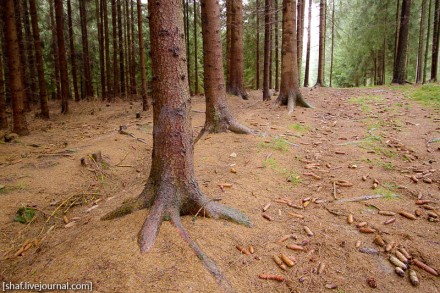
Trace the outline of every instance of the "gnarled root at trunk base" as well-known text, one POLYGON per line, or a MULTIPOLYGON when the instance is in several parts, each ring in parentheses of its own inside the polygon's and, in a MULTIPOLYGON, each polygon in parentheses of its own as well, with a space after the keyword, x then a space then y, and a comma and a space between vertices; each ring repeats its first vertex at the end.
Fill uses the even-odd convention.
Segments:
POLYGON ((194 144, 196 144, 204 134, 209 133, 216 133, 225 132, 228 130, 234 133, 239 134, 255 134, 255 132, 251 129, 239 123, 239 122, 232 118, 227 118, 222 121, 220 121, 214 124, 215 123, 205 123, 205 124, 203 128, 194 140, 194 144))
POLYGON ((164 182, 160 182, 155 189, 153 184, 147 183, 144 190, 137 198, 129 200, 123 203, 121 207, 103 216, 101 220, 108 220, 123 216, 144 208, 151 207, 150 211, 139 233, 138 241, 142 253, 148 252, 153 246, 160 229, 161 224, 165 220, 170 220, 182 237, 189 245, 208 271, 212 274, 220 286, 227 292, 234 292, 232 287, 221 272, 213 260, 208 257, 191 237, 181 222, 181 216, 186 215, 196 215, 201 209, 209 217, 217 219, 224 219, 250 227, 252 226, 250 219, 238 210, 231 208, 209 199, 199 189, 197 183, 193 180, 189 180, 189 184, 184 184, 164 182))
POLYGON ((282 94, 281 92, 277 99, 274 103, 276 106, 287 105, 288 111, 289 115, 290 114, 294 111, 295 105, 298 105, 302 107, 309 108, 315 108, 305 100, 302 95, 299 91, 289 91, 287 94, 282 94))

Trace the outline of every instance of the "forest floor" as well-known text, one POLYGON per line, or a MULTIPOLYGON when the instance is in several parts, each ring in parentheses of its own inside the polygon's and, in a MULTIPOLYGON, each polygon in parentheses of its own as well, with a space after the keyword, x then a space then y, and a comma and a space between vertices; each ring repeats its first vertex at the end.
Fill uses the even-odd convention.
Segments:
MULTIPOLYGON (((372 242, 379 235, 386 244, 395 243, 397 248, 404 247, 412 256, 440 271, 440 141, 440 108, 423 105, 406 97, 393 87, 356 89, 304 89, 303 93, 314 109, 296 108, 293 116, 288 116, 286 108, 273 108, 271 103, 263 103, 259 92, 251 91, 248 102, 230 96, 229 103, 238 120, 259 132, 258 136, 227 133, 206 135, 195 146, 196 177, 204 193, 246 213, 255 225, 251 229, 225 221, 204 218, 202 211, 197 218, 183 217, 183 223, 202 249, 215 261, 237 292, 323 292, 335 287, 334 292, 369 292, 375 284, 378 292, 440 292, 440 279, 413 265, 421 283, 418 289, 411 286, 407 272, 403 279, 395 273, 384 248, 372 242), (281 254, 294 257, 297 264, 283 272, 271 258, 281 254), (285 282, 258 279, 261 273, 285 276, 285 282), (252 255, 241 254, 236 245, 255 248, 252 255), (293 251, 285 247, 292 244, 303 245, 304 251, 293 251), (375 233, 368 234, 368 229, 355 226, 364 221, 375 233), (357 201, 349 200, 373 195, 382 197, 357 201), (378 214, 384 210, 397 213, 394 217, 378 214), (400 215, 401 210, 414 216, 414 221, 400 215), (315 236, 307 236, 303 226, 308 226, 315 236), (426 205, 416 205, 418 199, 426 200, 426 205), (354 223, 348 224, 349 213, 353 215, 354 223), (279 243, 280 238, 290 234, 289 239, 279 243), (395 222, 385 225, 389 218, 395 218, 395 222), (269 203, 270 207, 263 214, 262 209, 269 203)), ((137 234, 148 212, 144 210, 112 221, 100 221, 101 217, 141 191, 149 173, 152 143, 152 110, 135 119, 140 102, 111 103, 89 102, 71 103, 71 113, 64 116, 58 113, 58 104, 51 104, 52 116, 50 122, 30 117, 31 135, 0 146, 0 281, 21 282, 93 282, 95 292, 220 292, 214 279, 169 223, 164 221, 152 252, 142 255, 137 244, 137 234), (13 221, 17 211, 24 206, 37 215, 28 225, 13 221), (88 156, 100 150, 105 162, 99 167, 88 156), (122 124, 133 136, 121 134, 117 131, 122 124), (90 163, 81 167, 81 157, 90 163)), ((193 126, 195 136, 204 124, 204 97, 194 97, 193 102, 193 126)))

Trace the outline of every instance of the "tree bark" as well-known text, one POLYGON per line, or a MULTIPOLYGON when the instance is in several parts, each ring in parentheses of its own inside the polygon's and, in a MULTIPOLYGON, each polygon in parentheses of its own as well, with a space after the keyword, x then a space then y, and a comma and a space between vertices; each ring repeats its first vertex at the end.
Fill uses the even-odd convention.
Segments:
POLYGON ((38 18, 36 5, 35 0, 29 0, 30 7, 30 11, 32 27, 33 39, 35 50, 36 56, 36 60, 38 79, 39 89, 40 113, 40 117, 45 119, 49 119, 49 111, 47 99, 48 99, 47 95, 47 91, 44 70, 44 66, 42 54, 42 49, 39 30, 38 23, 38 18))
POLYGON ((31 29, 30 23, 29 10, 27 0, 22 0, 23 8, 23 12, 25 35, 24 42, 26 49, 26 54, 29 68, 28 73, 29 74, 28 81, 30 88, 29 99, 30 103, 34 104, 37 100, 37 87, 36 78, 37 74, 36 69, 35 52, 33 44, 31 29))
POLYGON ((61 114, 67 114, 68 112, 69 87, 68 72, 67 68, 66 51, 64 37, 64 29, 63 31, 64 26, 63 17, 64 13, 63 8, 63 0, 55 0, 55 13, 57 33, 57 39, 59 59, 60 72, 61 90, 61 114))
POLYGON ((87 21, 86 9, 85 7, 86 1, 79 1, 80 13, 81 32, 82 36, 83 61, 84 74, 85 88, 86 98, 91 98, 93 95, 93 91, 91 73, 90 65, 89 48, 88 40, 87 21))
POLYGON ((139 234, 139 244, 142 252, 148 252, 153 246, 162 222, 167 219, 175 226, 178 232, 193 250, 205 266, 225 291, 232 292, 232 288, 215 264, 200 248, 191 238, 181 222, 181 215, 195 214, 202 209, 209 217, 226 219, 248 226, 252 225, 248 218, 237 210, 227 207, 207 198, 201 191, 195 178, 193 158, 194 157, 191 122, 191 107, 188 83, 186 79, 181 77, 186 75, 185 52, 185 46, 181 0, 171 0, 167 1, 148 1, 148 7, 150 24, 152 64, 153 76, 153 96, 155 102, 153 106, 153 145, 152 164, 149 178, 144 190, 138 198, 125 203, 121 208, 103 217, 104 220, 129 213, 140 208, 151 207, 149 214, 139 234))
POLYGON ((429 1, 428 16, 428 21, 427 19, 428 24, 426 40, 425 53, 424 59, 423 78, 423 83, 426 83, 427 74, 427 70, 429 47, 429 43, 431 27, 431 16, 432 0, 429 1))
POLYGON ((141 91, 142 99, 143 111, 147 111, 149 107, 147 97, 147 82, 146 65, 145 58, 144 45, 143 32, 142 9, 141 0, 137 0, 138 25, 139 45, 139 49, 141 68, 141 91))
POLYGON ((398 47, 399 37, 399 28, 400 10, 400 0, 396 0, 396 9, 395 28, 395 33, 394 38, 395 36, 394 43, 394 64, 396 61, 398 47))
POLYGON ((426 4, 427 0, 422 0, 422 6, 420 14, 420 26, 419 30, 418 51, 417 59, 416 76, 416 83, 421 83, 423 74, 422 75, 423 61, 423 51, 424 47, 423 45, 424 39, 423 41, 424 35, 424 27, 426 8, 426 4))
POLYGON ((270 84, 269 79, 270 81, 270 29, 271 27, 270 22, 271 0, 265 0, 265 22, 264 45, 264 58, 263 81, 263 101, 269 101, 271 98, 269 90, 270 84))
POLYGON ((231 88, 230 87, 230 75, 231 55, 231 41, 232 21, 232 9, 231 4, 233 0, 226 0, 226 75, 227 89, 231 88))
POLYGON ((310 65, 310 61, 311 41, 311 26, 312 6, 312 2, 313 1, 309 0, 308 15, 308 27, 307 31, 308 31, 306 55, 306 63, 305 72, 304 83, 304 87, 308 87, 309 85, 309 79, 310 65))
POLYGON ((260 90, 260 10, 259 12, 260 6, 260 1, 256 0, 256 54, 255 73, 256 73, 255 78, 255 82, 256 90, 260 90))
POLYGON ((279 89, 279 15, 279 9, 278 0, 274 0, 274 4, 275 4, 274 8, 275 32, 274 36, 275 38, 275 42, 274 46, 275 52, 275 81, 274 88, 277 92, 279 89))
POLYGON ((190 91, 190 95, 192 95, 191 86, 191 60, 190 47, 190 43, 189 16, 189 0, 184 0, 185 2, 185 29, 186 43, 186 47, 187 67, 187 77, 190 91))
POLYGON ((25 112, 31 112, 30 102, 31 98, 31 94, 32 94, 29 81, 30 77, 28 59, 27 60, 28 55, 26 53, 24 41, 22 19, 22 1, 18 0, 20 1, 15 1, 15 17, 19 47, 20 60, 22 68, 21 73, 22 80, 25 91, 24 108, 25 112))
POLYGON ((238 96, 246 100, 248 99, 248 95, 245 89, 244 84, 244 71, 243 48, 243 21, 242 0, 235 0, 231 2, 231 27, 231 41, 229 75, 229 81, 230 79, 228 90, 230 94, 238 96))
POLYGON ((334 31, 335 17, 335 0, 332 0, 332 28, 331 35, 332 33, 331 46, 331 56, 330 73, 329 84, 331 88, 332 86, 333 71, 334 55, 334 41, 335 35, 334 31))
POLYGON ((134 25, 135 21, 134 18, 134 14, 133 1, 129 0, 130 2, 130 20, 131 26, 130 24, 131 43, 129 44, 131 47, 131 55, 132 53, 130 66, 131 70, 130 80, 131 88, 131 94, 137 95, 137 89, 136 80, 135 75, 136 77, 136 68, 135 64, 136 64, 135 43, 134 25))
POLYGON ((297 42, 298 50, 297 48, 298 56, 298 71, 299 83, 301 84, 302 67, 303 51, 304 41, 303 43, 304 30, 304 26, 305 16, 304 18, 305 10, 305 0, 299 0, 297 5, 298 9, 298 17, 297 38, 297 42))
POLYGON ((105 53, 104 49, 105 47, 104 43, 103 28, 103 8, 102 10, 104 0, 96 0, 95 2, 97 7, 96 11, 96 15, 98 34, 99 59, 100 66, 100 70, 101 92, 101 97, 103 100, 107 97, 106 86, 105 63, 105 53))
POLYGON ((119 91, 119 84, 118 61, 117 30, 117 25, 116 4, 116 0, 112 0, 111 2, 112 18, 112 30, 113 52, 113 99, 120 94, 119 91))
POLYGON ((193 15, 194 21, 194 71, 195 75, 194 88, 194 94, 197 96, 199 93, 199 88, 198 90, 199 85, 198 78, 198 46, 197 27, 197 4, 196 0, 193 0, 194 10, 194 17, 193 15))
POLYGON ((326 0, 320 0, 320 14, 319 37, 319 45, 318 68, 318 74, 317 81, 315 86, 324 86, 325 63, 325 49, 326 27, 326 0))
POLYGON ((118 40, 119 50, 119 63, 120 85, 120 92, 121 94, 125 94, 126 90, 125 85, 125 80, 124 59, 125 61, 124 52, 124 41, 123 34, 122 17, 121 0, 117 0, 117 4, 118 26, 118 40))
POLYGON ((112 88, 112 74, 110 56, 110 44, 109 29, 108 12, 107 1, 103 0, 103 26, 104 42, 105 60, 106 83, 106 100, 111 101, 114 94, 114 92, 112 88))
POLYGON ((387 46, 387 37, 388 17, 388 2, 386 2, 385 14, 384 23, 384 33, 383 40, 382 59, 382 76, 381 85, 384 85, 386 81, 386 66, 387 46))
POLYGON ((70 42, 70 60, 72 71, 72 77, 74 92, 74 97, 76 102, 80 101, 80 98, 78 90, 77 79, 77 74, 75 53, 74 42, 73 26, 72 15, 71 0, 67 0, 68 18, 69 44, 70 42))
POLYGON ((296 8, 297 10, 296 0, 283 0, 283 12, 282 35, 282 52, 281 75, 281 86, 279 95, 275 103, 279 105, 287 105, 289 114, 292 113, 296 104, 305 107, 311 107, 302 97, 299 87, 297 53, 297 40, 296 17, 296 8))
POLYGON ((28 135, 29 131, 27 125, 24 109, 25 90, 21 76, 22 69, 19 52, 19 48, 16 23, 15 18, 15 13, 14 0, 1 0, 3 22, 6 47, 6 55, 8 63, 10 77, 9 77, 12 100, 13 122, 13 131, 19 135, 28 135))
POLYGON ((393 77, 393 83, 404 84, 406 80, 406 76, 407 64, 406 65, 407 57, 408 46, 409 28, 409 22, 410 14, 411 0, 403 0, 402 5, 400 25, 399 32, 399 38, 396 59, 394 64, 393 77))
POLYGON ((431 75, 430 79, 432 83, 437 81, 438 61, 439 45, 440 35, 440 0, 435 0, 435 12, 434 21, 433 34, 432 55, 431 75))
MULTIPOLYGON (((3 62, 2 64, 3 58, 2 49, 0 46, 0 129, 7 129, 8 126, 6 114, 6 102, 5 89, 5 85, 3 75, 3 62)), ((0 24, 0 30, 3 30, 2 22, 0 24)), ((0 21, 1 22, 3 18, 0 12, 0 21)))

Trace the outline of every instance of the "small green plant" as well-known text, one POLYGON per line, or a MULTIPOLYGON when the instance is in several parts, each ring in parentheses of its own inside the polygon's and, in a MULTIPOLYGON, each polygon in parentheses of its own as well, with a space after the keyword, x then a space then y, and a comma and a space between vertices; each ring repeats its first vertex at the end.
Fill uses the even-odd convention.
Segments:
POLYGON ((385 182, 384 184, 376 189, 375 189, 373 193, 377 195, 383 195, 383 199, 391 200, 394 199, 398 199, 399 197, 395 192, 395 191, 397 188, 398 187, 394 188, 393 186, 387 186, 387 184, 385 182))
POLYGON ((287 177, 287 180, 292 183, 292 185, 296 186, 300 184, 302 181, 299 175, 293 170, 290 171, 286 170, 285 169, 284 173, 287 177))
POLYGON ((393 164, 391 163, 393 162, 382 162, 382 164, 381 164, 384 169, 387 170, 393 170, 394 168, 393 164))
POLYGON ((276 138, 270 142, 264 142, 260 143, 260 146, 264 148, 270 148, 274 150, 284 151, 288 151, 289 147, 289 146, 288 142, 283 139, 280 138, 276 138))
POLYGON ((263 167, 266 168, 268 167, 274 170, 277 169, 278 169, 278 163, 276 159, 274 158, 268 157, 270 158, 265 159, 263 162, 263 167))
POLYGON ((289 129, 292 130, 299 132, 306 132, 310 130, 310 127, 306 125, 304 125, 300 123, 293 123, 288 126, 289 129))
POLYGON ((15 215, 14 221, 24 224, 26 224, 33 220, 36 214, 36 210, 32 208, 26 207, 21 207, 16 213, 16 217, 15 215))

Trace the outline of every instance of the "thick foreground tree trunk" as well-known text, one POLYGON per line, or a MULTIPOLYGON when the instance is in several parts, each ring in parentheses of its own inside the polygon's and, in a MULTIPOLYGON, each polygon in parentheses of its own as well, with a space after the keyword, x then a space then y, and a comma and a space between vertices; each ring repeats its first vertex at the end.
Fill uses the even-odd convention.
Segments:
POLYGON ((244 100, 248 99, 248 95, 245 89, 244 84, 244 71, 243 48, 243 17, 242 0, 232 0, 231 3, 231 40, 229 74, 229 80, 228 87, 227 91, 231 94, 242 97, 244 100))
POLYGON ((36 5, 35 0, 30 0, 30 11, 32 28, 33 38, 36 56, 37 71, 38 75, 39 91, 40 108, 41 110, 40 117, 45 119, 49 119, 49 112, 47 99, 48 99, 45 79, 44 68, 42 53, 42 49, 39 30, 38 23, 38 18, 36 5))
POLYGON ((296 104, 308 108, 312 107, 303 99, 299 87, 298 71, 297 52, 296 8, 297 10, 296 0, 283 0, 282 46, 281 78, 281 82, 280 93, 275 103, 279 105, 287 105, 289 114, 292 113, 296 104))
POLYGON ((403 0, 402 5, 400 25, 399 36, 396 58, 394 65, 393 76, 392 83, 404 84, 406 79, 407 61, 408 42, 409 32, 409 20, 410 16, 411 0, 403 0))
POLYGON ((104 216, 104 220, 130 213, 141 208, 151 207, 150 212, 140 232, 139 243, 142 252, 148 252, 152 247, 158 234, 161 223, 165 220, 170 221, 175 226, 178 232, 190 246, 209 271, 226 291, 232 291, 231 287, 213 261, 207 256, 190 236, 181 223, 181 215, 194 214, 202 210, 211 217, 227 219, 244 225, 251 226, 249 219, 238 211, 220 204, 214 200, 207 198, 200 190, 194 175, 192 130, 191 125, 191 107, 188 82, 186 78, 185 45, 181 0, 169 0, 167 1, 149 1, 148 6, 150 26, 150 32, 153 78, 153 124, 154 122, 152 164, 149 179, 144 190, 138 198, 124 203, 122 207, 104 216))
POLYGON ((237 133, 241 133, 245 134, 252 133, 250 129, 244 126, 240 125, 230 113, 227 105, 224 75, 221 37, 220 22, 220 8, 217 0, 201 0, 201 7, 202 30, 203 42, 204 85, 206 101, 206 118, 204 127, 196 140, 196 141, 206 132, 216 133, 228 130, 237 133))
POLYGON ((19 48, 15 18, 14 0, 1 0, 1 6, 4 11, 2 12, 4 25, 4 31, 6 47, 6 60, 8 60, 10 88, 12 99, 13 121, 13 132, 14 132, 20 135, 28 135, 29 131, 27 127, 26 119, 24 111, 24 106, 25 92, 21 76, 21 65, 19 52, 19 48))

